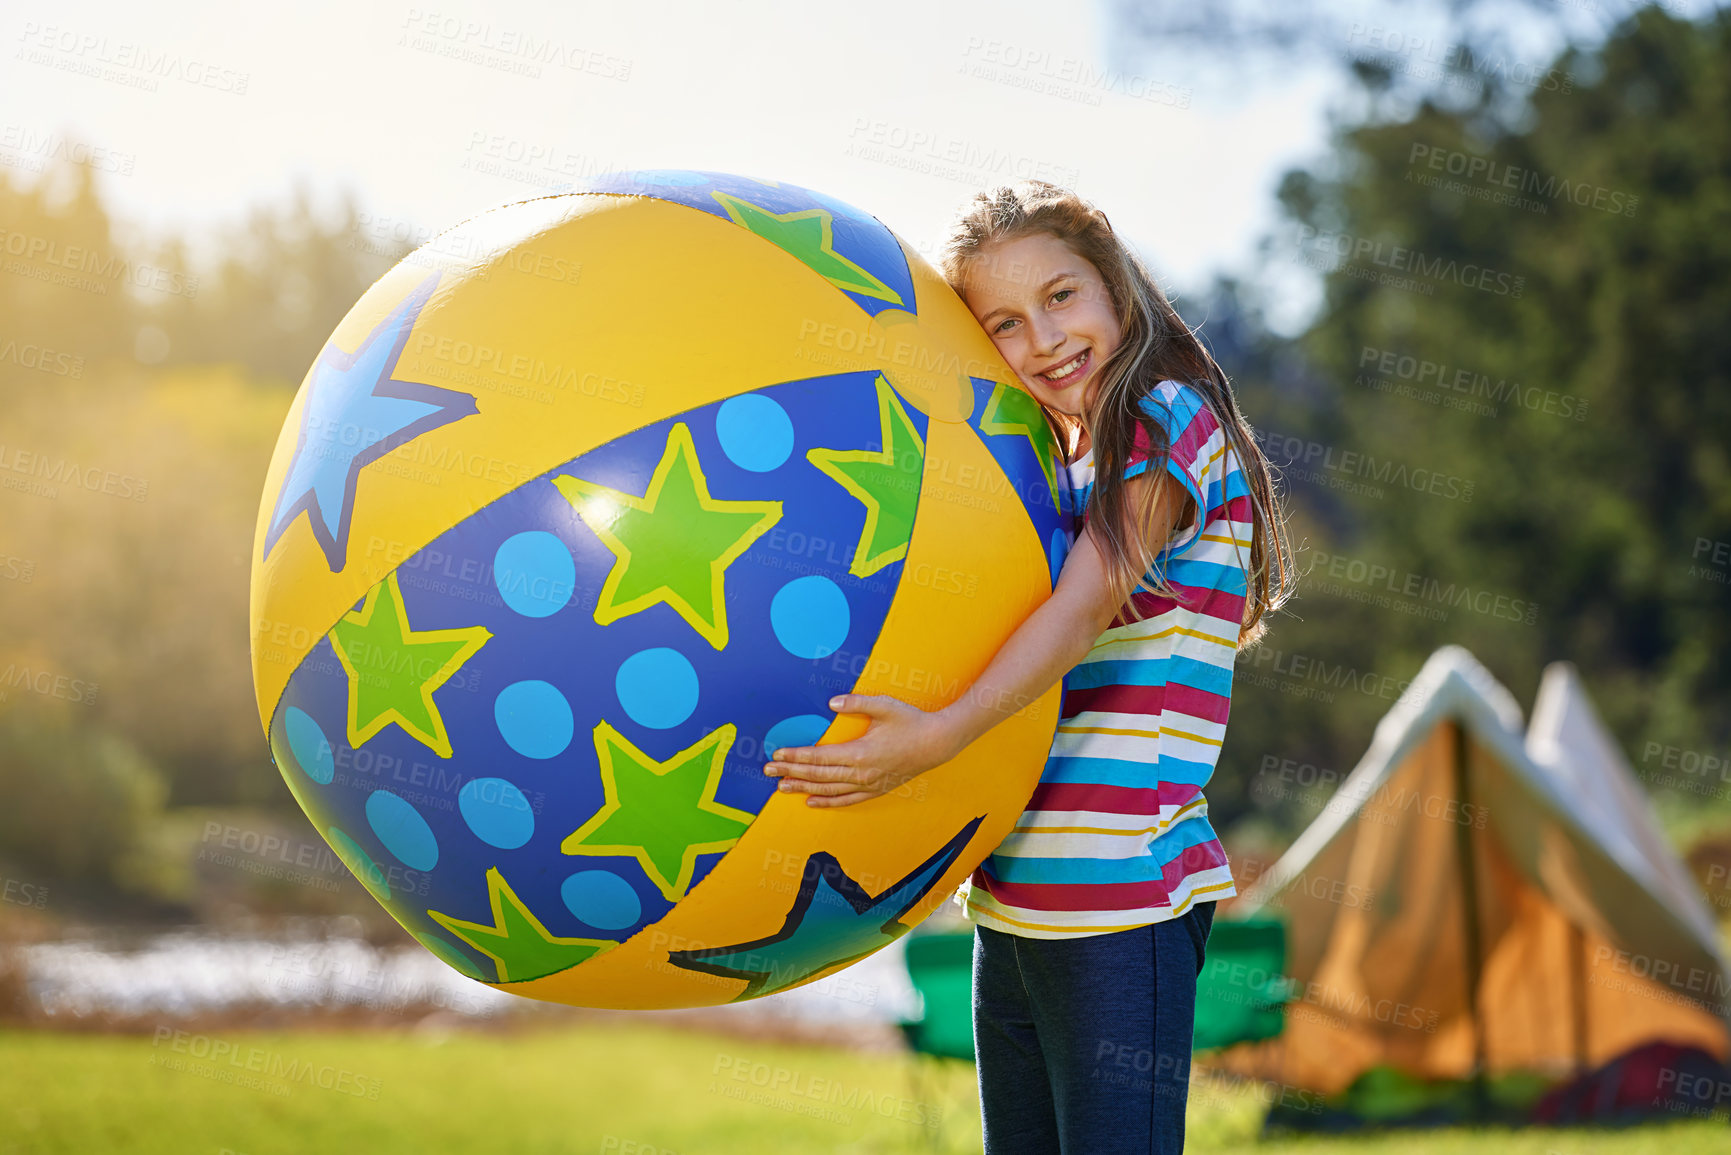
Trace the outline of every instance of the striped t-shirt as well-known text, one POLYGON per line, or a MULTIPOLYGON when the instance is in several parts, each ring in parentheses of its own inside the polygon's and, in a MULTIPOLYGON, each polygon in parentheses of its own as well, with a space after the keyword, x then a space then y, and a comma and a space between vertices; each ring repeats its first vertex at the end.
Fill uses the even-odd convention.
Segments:
MULTIPOLYGON (((1194 387, 1165 380, 1142 403, 1164 429, 1171 447, 1166 467, 1193 497, 1200 515, 1177 532, 1157 559, 1181 601, 1140 592, 1131 597, 1144 620, 1117 618, 1065 679, 1059 725, 1041 779, 1018 824, 957 895, 970 919, 1003 932, 1038 938, 1078 937, 1135 928, 1183 915, 1194 902, 1220 900, 1236 894, 1226 856, 1210 822, 1202 790, 1216 766, 1226 728, 1238 635, 1243 614, 1254 513, 1245 476, 1214 413, 1194 387)), ((1086 511, 1095 475, 1092 451, 1068 467, 1079 510, 1086 511)), ((1125 478, 1145 472, 1150 457, 1141 427, 1125 478)))

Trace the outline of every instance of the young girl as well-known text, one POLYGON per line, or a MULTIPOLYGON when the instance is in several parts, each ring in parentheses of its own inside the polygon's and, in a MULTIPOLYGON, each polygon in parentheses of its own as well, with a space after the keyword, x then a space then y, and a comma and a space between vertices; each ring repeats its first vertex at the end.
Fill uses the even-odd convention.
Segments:
POLYGON ((986 1153, 1181 1151, 1196 987, 1215 902, 1237 893, 1202 793, 1222 749, 1236 650, 1262 636, 1262 616, 1291 596, 1289 549, 1269 466, 1240 415, 1225 376, 1100 211, 1072 192, 1029 180, 981 193, 964 208, 946 242, 940 266, 1029 393, 1044 405, 1063 442, 1083 524, 1052 594, 1008 640, 965 695, 935 713, 884 696, 840 695, 830 708, 873 719, 860 739, 834 745, 777 750, 767 771, 814 806, 849 805, 883 793, 950 759, 1002 718, 1065 678, 1060 722, 1041 780, 1020 822, 962 889, 967 916, 977 924, 973 1008, 986 1153))

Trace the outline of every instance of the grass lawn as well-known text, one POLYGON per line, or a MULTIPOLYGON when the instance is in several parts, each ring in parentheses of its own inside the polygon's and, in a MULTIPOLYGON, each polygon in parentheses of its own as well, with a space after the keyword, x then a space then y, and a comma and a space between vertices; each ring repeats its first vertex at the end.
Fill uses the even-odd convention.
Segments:
MULTIPOLYGON (((906 1058, 768 1043, 626 1024, 505 1034, 237 1032, 156 1037, 0 1032, 0 1152, 119 1152, 265 1155, 360 1151, 370 1155, 609 1153, 628 1155, 762 1155, 775 1152, 871 1153, 980 1150, 972 1068, 950 1063, 915 1078, 906 1058)), ((1487 1133, 1459 1130, 1380 1137, 1255 1144, 1259 1152, 1349 1152, 1355 1155, 1433 1155, 1488 1151, 1518 1155, 1709 1155, 1731 1150, 1731 1127, 1722 1120, 1678 1123, 1619 1132, 1541 1131, 1487 1133)), ((1189 1151, 1241 1151, 1254 1143, 1262 1108, 1251 1095, 1200 1085, 1193 1097, 1189 1151)))

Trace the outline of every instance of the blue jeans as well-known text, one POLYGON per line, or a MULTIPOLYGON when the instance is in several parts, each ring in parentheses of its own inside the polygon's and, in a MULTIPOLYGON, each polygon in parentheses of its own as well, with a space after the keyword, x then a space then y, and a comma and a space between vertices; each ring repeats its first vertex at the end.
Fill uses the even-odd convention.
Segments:
POLYGON ((1117 1155, 1121 1153, 1177 1153, 1182 1152, 1197 985, 1216 904, 1202 901, 1178 918, 1130 930, 1078 938, 1045 939, 1017 936, 976 925, 974 960, 974 1028, 986 1155, 1117 1155))

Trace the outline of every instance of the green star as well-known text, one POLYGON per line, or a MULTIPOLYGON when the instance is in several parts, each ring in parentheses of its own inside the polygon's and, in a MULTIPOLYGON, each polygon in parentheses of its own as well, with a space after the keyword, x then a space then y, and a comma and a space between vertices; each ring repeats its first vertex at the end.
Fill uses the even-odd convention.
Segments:
POLYGON ((426 914, 451 933, 494 961, 499 983, 520 982, 568 969, 617 944, 614 940, 554 937, 513 892, 496 866, 486 872, 493 923, 489 925, 460 920, 430 909, 426 914))
POLYGON ((617 559, 603 586, 593 617, 604 626, 660 602, 671 606, 717 650, 725 648, 728 639, 723 580, 726 568, 782 517, 780 501, 722 501, 711 496, 687 425, 675 424, 644 496, 636 497, 564 474, 552 481, 617 559))
POLYGON ((1043 475, 1055 491, 1057 484, 1056 473, 1055 446, 1047 423, 1038 401, 1018 388, 999 382, 995 386, 980 422, 981 433, 989 435, 1021 435, 1027 438, 1042 466, 1043 475))
POLYGON ((410 628, 395 572, 368 591, 361 608, 344 615, 329 633, 330 642, 349 679, 348 742, 357 748, 392 722, 445 758, 453 756, 446 726, 432 695, 493 635, 484 627, 416 631, 410 628))
POLYGON ((603 720, 593 733, 607 803, 561 844, 567 855, 633 855, 669 901, 677 901, 689 888, 699 854, 724 851, 736 843, 755 816, 714 801, 726 754, 737 733, 732 723, 723 726, 663 763, 650 758, 603 720))
POLYGON ((904 557, 910 541, 924 466, 924 443, 899 399, 881 376, 876 381, 879 408, 882 451, 815 448, 807 452, 807 460, 863 503, 867 515, 850 566, 850 573, 863 578, 904 557))
POLYGON ((833 216, 829 211, 819 208, 775 214, 732 194, 716 191, 711 194, 724 208, 734 222, 789 253, 840 289, 885 301, 898 306, 904 304, 901 296, 868 271, 835 251, 833 244, 833 216))

